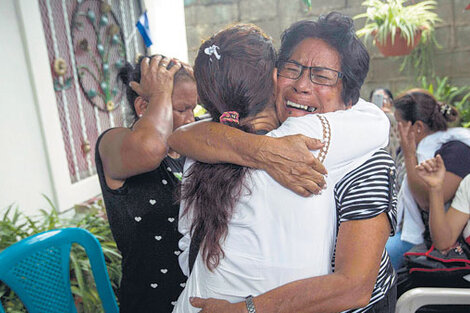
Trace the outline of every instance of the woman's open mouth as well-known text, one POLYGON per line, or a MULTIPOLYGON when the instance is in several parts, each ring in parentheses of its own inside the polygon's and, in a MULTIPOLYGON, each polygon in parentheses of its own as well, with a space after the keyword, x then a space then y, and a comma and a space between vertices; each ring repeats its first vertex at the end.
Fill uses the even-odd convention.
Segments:
POLYGON ((287 107, 296 109, 305 111, 310 113, 314 113, 317 109, 317 108, 305 105, 295 103, 291 101, 287 100, 286 105, 287 107))

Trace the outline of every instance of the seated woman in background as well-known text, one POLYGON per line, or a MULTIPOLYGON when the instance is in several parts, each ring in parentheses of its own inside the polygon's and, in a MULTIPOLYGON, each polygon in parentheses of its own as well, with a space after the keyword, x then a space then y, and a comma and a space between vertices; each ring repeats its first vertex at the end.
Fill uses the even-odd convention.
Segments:
MULTIPOLYGON (((185 245, 186 253, 190 236, 203 238, 192 272, 173 312, 199 312, 189 304, 190 297, 214 297, 238 303, 210 299, 203 303, 191 302, 206 312, 231 312, 257 308, 261 312, 271 312, 278 309, 285 312, 297 312, 305 310, 338 311, 360 307, 365 311, 378 305, 378 312, 393 312, 395 277, 384 246, 394 222, 395 210, 390 175, 394 163, 385 151, 376 150, 385 145, 388 138, 388 122, 383 112, 373 105, 358 99, 360 87, 367 73, 369 59, 366 50, 353 34, 351 20, 337 13, 321 16, 318 22, 304 21, 292 25, 283 38, 285 58, 279 65, 277 76, 272 43, 253 26, 236 26, 219 32, 201 46, 195 64, 195 75, 200 99, 215 121, 231 126, 218 133, 225 134, 236 128, 253 133, 267 132, 278 124, 273 104, 274 99, 279 100, 279 106, 286 106, 281 92, 274 96, 275 83, 284 92, 291 91, 289 105, 298 109, 286 108, 282 126, 268 134, 276 137, 300 133, 326 141, 318 156, 328 170, 327 189, 320 195, 304 198, 279 185, 264 171, 257 171, 231 164, 187 163, 184 174, 181 230, 188 238, 185 245), (314 89, 324 92, 319 98, 331 100, 328 104, 312 101, 317 93, 304 91, 314 89), (342 64, 340 54, 353 51, 342 64), (340 79, 342 71, 347 69, 347 78, 340 79), (323 115, 311 115, 317 108, 323 115), (248 297, 246 304, 241 301, 250 294, 258 297, 248 297), (306 72, 302 64, 307 64, 312 67, 306 72), (349 66, 360 67, 353 72, 349 66), (368 187, 368 195, 361 191, 368 187), (299 117, 286 119, 291 114, 299 117), (369 249, 358 249, 365 244, 369 249), (339 202, 335 203, 334 192, 339 202), (356 80, 349 76, 356 74, 356 80), (335 184, 344 177, 341 184, 335 184)), ((180 257, 183 269, 188 270, 188 258, 180 257)))
POLYGON ((448 250, 454 247, 459 237, 462 235, 466 242, 470 245, 470 226, 469 222, 470 216, 470 175, 468 175, 461 181, 451 205, 447 211, 446 211, 443 199, 444 199, 443 193, 446 170, 444 163, 440 155, 435 156, 437 157, 424 161, 417 166, 417 175, 425 182, 429 196, 429 225, 432 242, 436 248, 442 251, 448 250))
POLYGON ((178 266, 177 255, 181 252, 178 248, 178 241, 181 237, 177 230, 177 222, 179 206, 176 202, 175 191, 180 181, 184 159, 174 151, 168 150, 167 139, 175 128, 194 121, 193 112, 197 97, 195 82, 190 69, 185 68, 179 63, 160 56, 141 58, 135 67, 129 64, 119 72, 119 76, 126 87, 128 101, 134 122, 131 128, 118 127, 107 130, 99 137, 96 146, 96 165, 107 213, 113 236, 122 255, 122 278, 118 296, 120 304, 120 312, 170 312, 173 307, 171 302, 175 301, 182 290, 186 279, 178 266), (129 82, 142 80, 149 85, 136 87, 145 87, 146 92, 139 96, 129 86, 129 82))
POLYGON ((428 209, 429 211, 429 192, 425 184, 418 175, 416 165, 439 154, 442 158, 446 168, 442 194, 444 203, 449 204, 453 197, 462 179, 470 173, 470 130, 462 128, 448 128, 447 123, 454 121, 459 114, 449 105, 440 103, 426 90, 412 89, 396 100, 394 104, 395 108, 395 117, 399 123, 400 143, 404 155, 406 170, 406 176, 403 181, 398 199, 398 225, 403 224, 402 229, 396 236, 389 239, 387 246, 393 265, 397 269, 403 265, 403 254, 415 245, 425 242, 430 243, 428 209))

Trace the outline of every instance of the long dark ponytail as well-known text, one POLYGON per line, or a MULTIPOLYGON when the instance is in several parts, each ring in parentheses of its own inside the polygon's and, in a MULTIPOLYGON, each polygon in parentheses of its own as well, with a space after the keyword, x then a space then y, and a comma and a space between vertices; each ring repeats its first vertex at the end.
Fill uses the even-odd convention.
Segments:
MULTIPOLYGON (((247 126, 243 126, 235 120, 253 116, 262 111, 272 102, 274 89, 272 74, 275 66, 276 54, 270 38, 263 33, 257 26, 246 24, 238 24, 220 31, 202 44, 195 61, 194 72, 200 101, 212 116, 213 120, 218 122, 224 112, 232 111, 236 118, 223 120, 224 124, 235 127, 247 132, 254 132, 247 126)), ((185 177, 181 192, 181 198, 186 202, 185 215, 191 210, 192 221, 191 232, 201 238, 201 252, 207 266, 211 271, 217 266, 224 255, 221 245, 227 234, 228 224, 232 216, 234 208, 244 189, 244 178, 248 170, 247 168, 231 164, 208 164, 197 162, 190 167, 185 177)))

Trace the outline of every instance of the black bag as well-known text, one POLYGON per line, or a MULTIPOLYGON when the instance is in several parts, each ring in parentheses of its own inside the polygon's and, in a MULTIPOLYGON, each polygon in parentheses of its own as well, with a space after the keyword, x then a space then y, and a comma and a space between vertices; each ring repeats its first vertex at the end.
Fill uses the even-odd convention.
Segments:
POLYGON ((459 239, 456 245, 445 254, 441 253, 439 250, 435 249, 433 245, 428 249, 425 244, 418 245, 414 247, 409 251, 404 254, 406 270, 411 287, 441 287, 464 288, 470 288, 470 249, 468 245, 463 239, 459 239))

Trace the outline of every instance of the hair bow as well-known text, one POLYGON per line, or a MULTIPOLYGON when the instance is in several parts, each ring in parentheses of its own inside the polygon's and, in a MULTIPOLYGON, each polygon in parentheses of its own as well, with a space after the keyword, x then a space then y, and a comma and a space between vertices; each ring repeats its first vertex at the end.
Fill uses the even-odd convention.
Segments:
MULTIPOLYGON (((218 61, 221 57, 221 56, 217 51, 217 49, 221 49, 217 46, 215 44, 204 49, 204 53, 210 56, 215 55, 215 56, 218 61)), ((210 60, 211 61, 212 61, 211 57, 210 60)))
POLYGON ((447 104, 442 104, 440 108, 440 112, 445 116, 450 114, 452 110, 450 106, 447 104))

